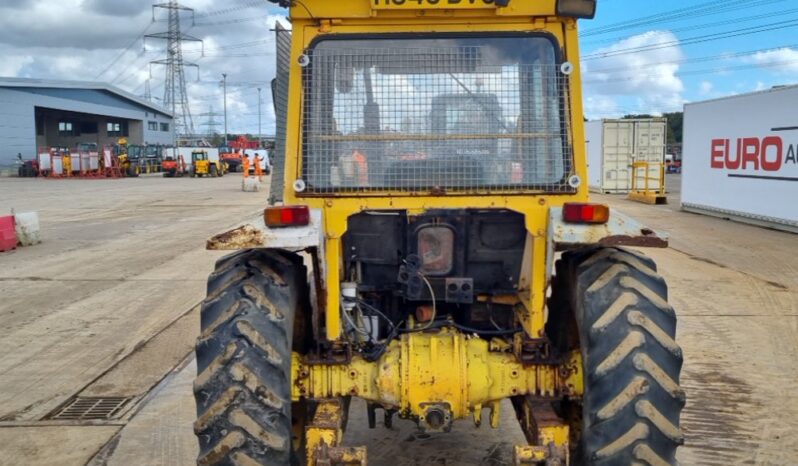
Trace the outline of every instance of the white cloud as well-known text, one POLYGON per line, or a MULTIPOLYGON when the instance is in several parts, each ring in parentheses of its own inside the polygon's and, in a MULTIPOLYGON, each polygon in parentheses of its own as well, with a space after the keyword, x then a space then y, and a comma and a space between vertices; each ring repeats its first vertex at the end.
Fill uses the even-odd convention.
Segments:
MULTIPOLYGON (((657 46, 679 41, 670 31, 650 31, 620 41, 610 46, 594 51, 590 55, 602 58, 585 60, 582 65, 588 110, 590 101, 607 103, 610 98, 630 98, 636 101, 643 113, 659 113, 680 109, 684 101, 683 94, 685 87, 681 79, 677 76, 680 66, 677 62, 684 57, 680 46, 656 48, 629 54, 628 50, 657 46)), ((587 113, 589 117, 594 118, 608 115, 587 113)))
POLYGON ((712 82, 708 81, 702 81, 699 85, 699 94, 702 96, 706 96, 710 94, 714 90, 714 86, 712 82))
POLYGON ((775 73, 790 75, 798 75, 798 50, 790 48, 782 48, 780 49, 764 52, 760 52, 751 57, 750 61, 758 65, 775 73))
POLYGON ((593 116, 601 116, 616 115, 620 110, 615 99, 611 97, 603 95, 596 94, 594 95, 587 95, 584 99, 584 106, 586 115, 593 116))
MULTIPOLYGON (((158 22, 152 23, 151 3, 140 0, 70 0, 51 1, 23 0, 0 0, 0 76, 93 81, 105 81, 137 95, 143 95, 146 82, 152 70, 151 89, 153 97, 163 98, 164 66, 149 66, 149 61, 165 58, 165 41, 147 39, 145 51, 141 40, 133 42, 149 24, 148 34, 167 30, 162 12, 158 13, 158 22), (96 78, 118 58, 108 71, 96 78)), ((228 74, 228 118, 230 131, 256 133, 258 128, 258 111, 257 86, 262 88, 263 131, 267 134, 274 132, 274 120, 269 82, 274 76, 274 24, 278 19, 286 26, 291 26, 278 10, 269 7, 267 2, 229 2, 222 0, 185 0, 185 4, 196 9, 196 26, 192 27, 188 16, 183 23, 183 32, 205 40, 206 56, 189 51, 200 48, 187 44, 185 58, 200 65, 200 82, 196 82, 197 72, 192 67, 185 70, 195 128, 198 132, 208 129, 200 124, 209 118, 200 116, 212 107, 220 114, 224 105, 219 83, 223 72, 228 74)))
POLYGON ((0 76, 17 76, 22 69, 34 61, 33 56, 6 55, 0 62, 0 76))

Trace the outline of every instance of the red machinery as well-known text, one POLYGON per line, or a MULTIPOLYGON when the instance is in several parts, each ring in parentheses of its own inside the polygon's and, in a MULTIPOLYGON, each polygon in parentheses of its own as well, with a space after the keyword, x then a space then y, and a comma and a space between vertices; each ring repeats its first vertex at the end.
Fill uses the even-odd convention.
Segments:
POLYGON ((162 163, 162 170, 164 174, 163 177, 181 177, 188 173, 187 165, 183 156, 179 154, 177 160, 172 156, 166 156, 162 163))
POLYGON ((227 164, 230 172, 236 172, 241 170, 242 156, 247 149, 260 149, 260 142, 255 140, 251 140, 244 136, 239 136, 235 141, 229 142, 227 146, 220 148, 220 159, 227 164))
POLYGON ((240 136, 234 141, 229 143, 229 147, 232 149, 237 149, 241 150, 250 149, 256 149, 260 148, 260 141, 250 140, 245 136, 240 136))

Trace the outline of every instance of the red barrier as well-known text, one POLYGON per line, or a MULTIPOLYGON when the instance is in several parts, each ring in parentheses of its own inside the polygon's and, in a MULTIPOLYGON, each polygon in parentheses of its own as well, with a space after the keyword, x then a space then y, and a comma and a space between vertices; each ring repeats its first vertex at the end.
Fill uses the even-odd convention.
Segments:
POLYGON ((0 252, 10 251, 16 248, 17 244, 17 240, 14 216, 4 216, 0 218, 0 252))

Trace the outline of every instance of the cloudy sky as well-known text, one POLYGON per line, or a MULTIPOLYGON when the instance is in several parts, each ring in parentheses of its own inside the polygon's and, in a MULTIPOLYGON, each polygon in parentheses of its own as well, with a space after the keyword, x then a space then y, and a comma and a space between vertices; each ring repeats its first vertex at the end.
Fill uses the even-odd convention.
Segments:
MULTIPOLYGON (((582 22, 582 50, 587 118, 619 116, 628 113, 657 113, 679 110, 684 103, 792 83, 798 81, 798 39, 792 39, 798 29, 798 4, 793 0, 673 0, 666 2, 631 0, 599 0, 599 12, 595 20, 582 22)), ((142 36, 167 30, 163 12, 153 16, 150 0, 0 0, 0 76, 106 81, 138 95, 144 95, 148 78, 153 98, 163 99, 164 68, 148 64, 164 56, 162 40, 142 40, 142 36)), ((263 133, 270 134, 274 128, 269 82, 274 75, 273 28, 276 21, 284 21, 284 11, 263 0, 183 0, 183 4, 196 10, 195 17, 183 14, 184 32, 204 40, 204 56, 198 44, 186 44, 186 60, 200 65, 199 71, 186 69, 196 131, 207 131, 209 122, 223 123, 222 116, 207 116, 222 111, 221 73, 228 74, 228 118, 230 132, 258 132, 258 87, 262 87, 263 133)))

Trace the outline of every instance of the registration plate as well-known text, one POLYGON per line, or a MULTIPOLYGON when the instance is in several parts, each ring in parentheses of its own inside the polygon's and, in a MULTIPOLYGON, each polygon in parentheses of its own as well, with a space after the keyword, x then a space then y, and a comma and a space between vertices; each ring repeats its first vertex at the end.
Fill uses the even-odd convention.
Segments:
POLYGON ((372 0, 373 9, 383 10, 394 9, 475 9, 496 8, 495 0, 372 0))

